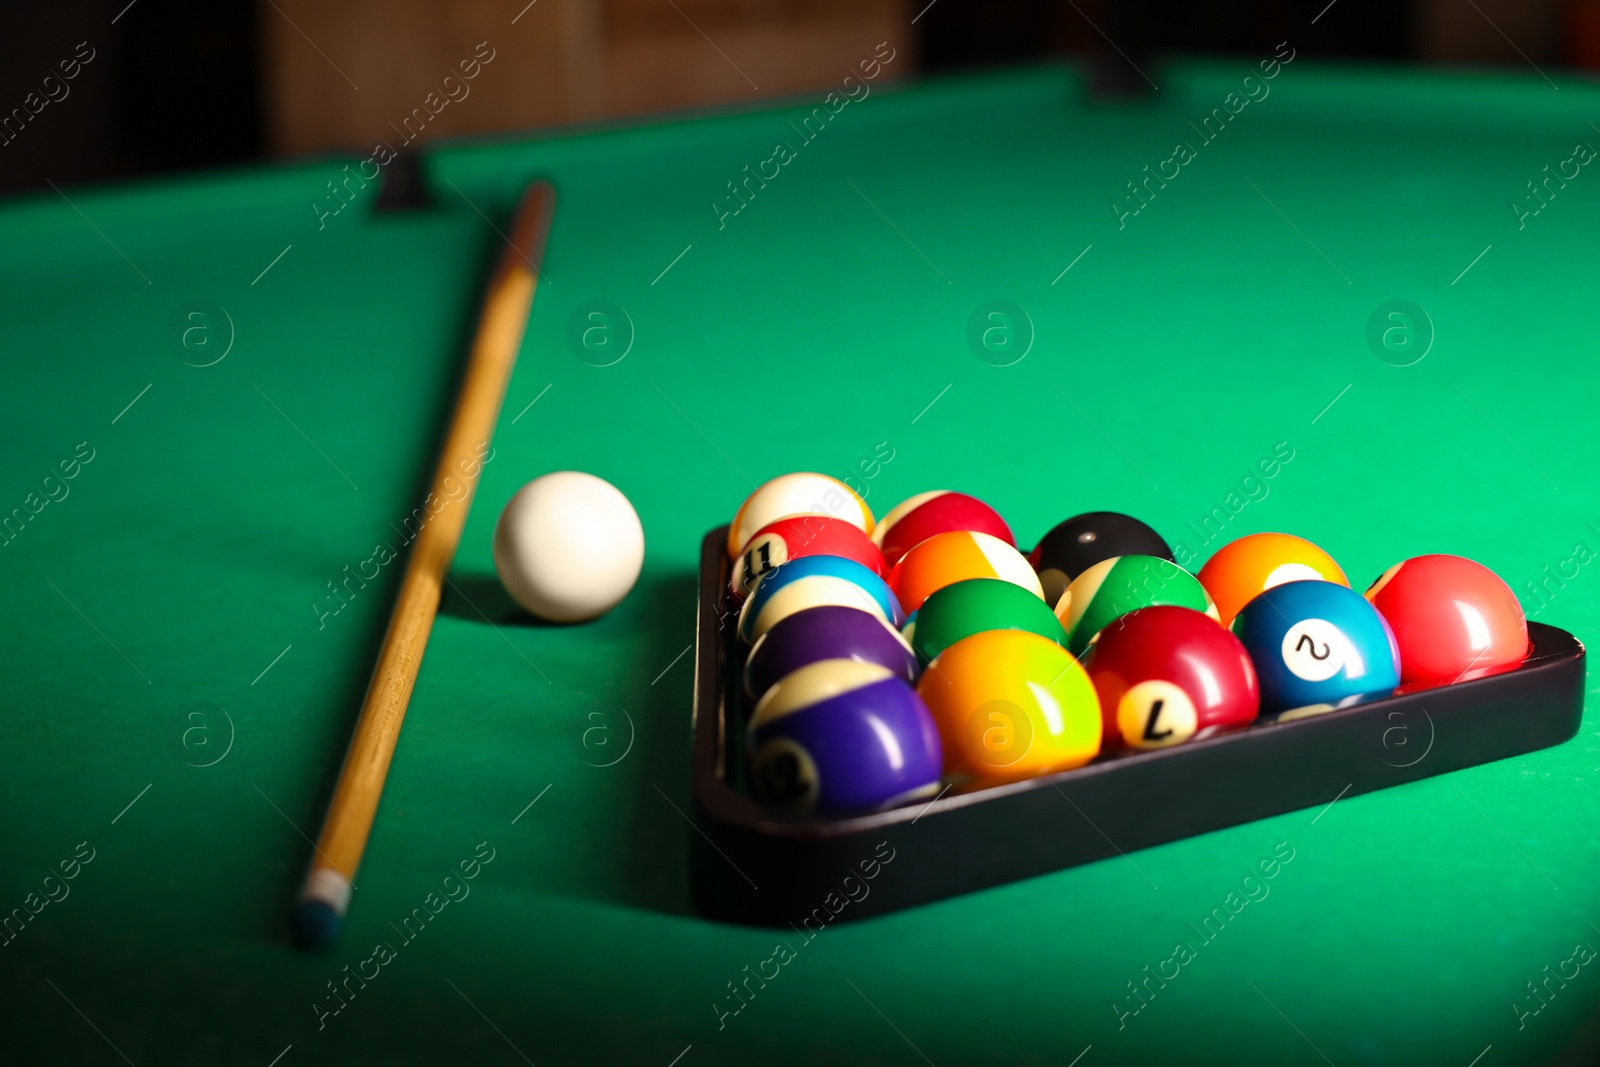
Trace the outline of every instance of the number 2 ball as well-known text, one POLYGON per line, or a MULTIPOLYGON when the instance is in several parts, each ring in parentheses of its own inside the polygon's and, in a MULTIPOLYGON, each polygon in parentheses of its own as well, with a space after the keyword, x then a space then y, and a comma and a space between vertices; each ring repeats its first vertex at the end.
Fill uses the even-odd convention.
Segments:
POLYGON ((1262 713, 1270 716, 1315 705, 1336 705, 1347 698, 1392 691, 1400 682, 1400 654, 1390 625, 1360 593, 1330 582, 1304 579, 1273 587, 1249 602, 1235 618, 1231 628, 1249 654, 1260 682, 1262 713))
POLYGON ((1245 647, 1239 639, 1204 613, 1183 607, 1155 606, 1131 611, 1102 631, 1085 664, 1100 701, 1107 748, 1124 746, 1136 749, 1162 748, 1249 724, 1258 716, 1260 696, 1256 673, 1245 647))
POLYGON ((1364 594, 1393 629, 1398 644, 1402 683, 1468 680, 1507 670, 1522 662, 1530 647, 1524 611, 1512 590, 1488 568, 1464 557, 1438 554, 1415 557, 1389 568, 1364 594))

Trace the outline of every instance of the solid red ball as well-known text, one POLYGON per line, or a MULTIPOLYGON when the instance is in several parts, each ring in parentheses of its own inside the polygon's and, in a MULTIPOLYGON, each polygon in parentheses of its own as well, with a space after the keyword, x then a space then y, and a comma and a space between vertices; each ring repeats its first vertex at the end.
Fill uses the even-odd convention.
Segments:
POLYGON ((911 548, 935 535, 953 531, 979 532, 996 537, 1014 548, 1016 543, 1010 527, 992 507, 972 496, 952 491, 932 491, 908 498, 882 517, 873 534, 873 540, 881 548, 887 565, 893 567, 911 548))
POLYGON ((1207 615, 1189 608, 1163 605, 1141 608, 1125 614, 1100 633, 1085 662, 1101 706, 1105 750, 1126 747, 1145 749, 1169 747, 1196 738, 1247 725, 1256 719, 1260 703, 1258 677, 1241 640, 1207 615))
POLYGON ((1388 569, 1364 594, 1391 626, 1398 644, 1402 685, 1419 682, 1447 683, 1481 677, 1513 668, 1524 660, 1530 647, 1524 610, 1509 586, 1492 571, 1475 561, 1454 555, 1438 554, 1413 557, 1388 569))

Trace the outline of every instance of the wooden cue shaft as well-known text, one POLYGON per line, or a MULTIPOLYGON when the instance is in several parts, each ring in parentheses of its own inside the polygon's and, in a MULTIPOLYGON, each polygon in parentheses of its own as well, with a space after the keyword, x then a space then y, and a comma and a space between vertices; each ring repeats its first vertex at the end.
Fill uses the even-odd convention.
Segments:
POLYGON ((430 486, 435 501, 447 501, 423 526, 414 544, 394 609, 296 909, 295 934, 303 944, 320 944, 332 939, 346 910, 446 579, 471 503, 483 454, 493 433, 522 338, 535 291, 537 263, 541 260, 554 206, 554 192, 546 182, 533 182, 523 194, 504 250, 491 277, 458 399, 430 486), (454 494, 446 490, 447 479, 458 486, 454 494))

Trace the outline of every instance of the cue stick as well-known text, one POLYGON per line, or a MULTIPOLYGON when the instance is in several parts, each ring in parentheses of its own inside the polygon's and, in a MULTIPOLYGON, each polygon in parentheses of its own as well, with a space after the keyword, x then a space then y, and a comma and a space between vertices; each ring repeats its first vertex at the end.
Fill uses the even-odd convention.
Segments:
POLYGON ((311 948, 332 942, 342 924, 424 651, 441 599, 443 585, 468 513, 484 449, 492 436, 525 329, 554 207, 554 190, 540 180, 529 185, 518 206, 504 250, 490 278, 457 402, 439 456, 431 487, 433 499, 447 502, 425 522, 413 546, 393 611, 294 914, 293 930, 297 943, 311 948), (467 492, 454 499, 445 486, 448 479, 466 483, 467 492))

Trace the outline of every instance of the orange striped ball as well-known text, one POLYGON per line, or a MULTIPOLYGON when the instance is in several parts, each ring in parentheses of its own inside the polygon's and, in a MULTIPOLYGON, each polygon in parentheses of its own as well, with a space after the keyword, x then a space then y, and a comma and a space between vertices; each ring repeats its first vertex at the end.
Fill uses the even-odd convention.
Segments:
POLYGON ((1022 587, 1043 599, 1043 590, 1038 577, 1025 558, 1014 548, 993 535, 969 531, 949 531, 924 540, 903 556, 890 572, 889 583, 906 612, 916 611, 927 597, 937 590, 958 581, 975 578, 1000 579, 1022 587))

